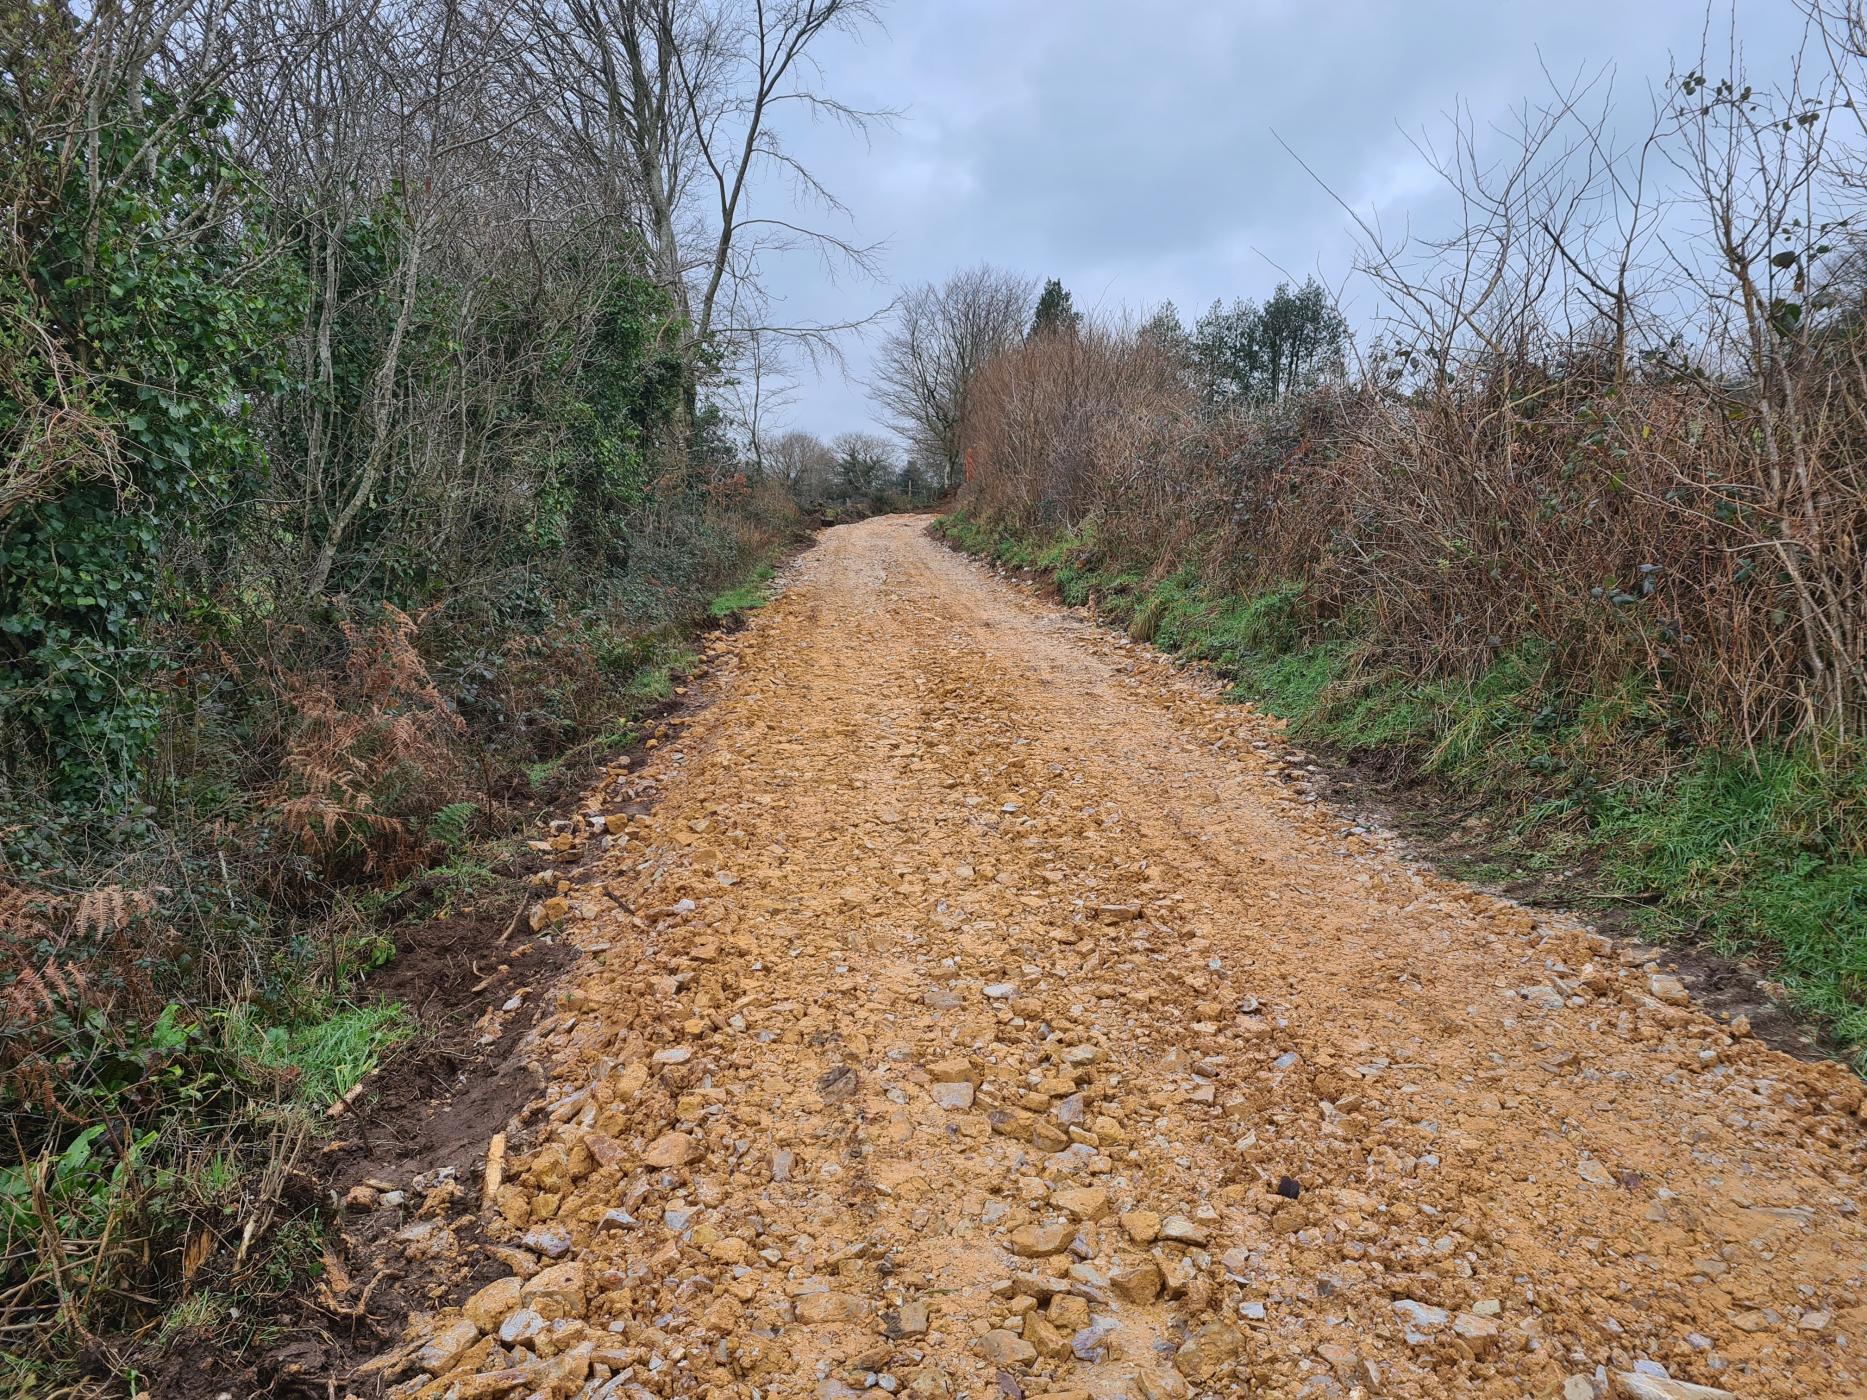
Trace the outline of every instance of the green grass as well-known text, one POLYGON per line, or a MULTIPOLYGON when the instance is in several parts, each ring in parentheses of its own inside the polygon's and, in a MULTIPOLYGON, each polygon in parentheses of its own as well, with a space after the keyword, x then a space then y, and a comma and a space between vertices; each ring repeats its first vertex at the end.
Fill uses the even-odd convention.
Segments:
POLYGON ((157 1346, 165 1348, 178 1338, 191 1332, 202 1333, 211 1332, 227 1321, 236 1308, 236 1301, 230 1295, 214 1291, 203 1291, 188 1296, 165 1314, 157 1333, 157 1346))
POLYGON ((723 619, 764 606, 769 600, 769 587, 774 572, 770 563, 763 563, 743 582, 715 596, 708 604, 707 613, 715 619, 723 619))
POLYGON ((1100 556, 1093 531, 1022 540, 958 513, 938 526, 960 548, 1003 562, 1026 560, 1050 573, 1067 602, 1097 601, 1099 615, 1166 651, 1207 664, 1230 683, 1230 698, 1253 701, 1289 722, 1293 735, 1349 755, 1383 755, 1481 802, 1504 849, 1479 867, 1487 881, 1592 862, 1603 898, 1635 903, 1651 937, 1695 940, 1726 954, 1757 958, 1803 1012, 1821 1023, 1867 1065, 1867 753, 1809 743, 1750 751, 1683 753, 1667 746, 1665 701, 1638 676, 1561 676, 1545 648, 1532 640, 1504 650, 1476 677, 1422 677, 1382 663, 1372 626, 1355 618, 1319 622, 1296 582, 1244 596, 1214 590, 1189 568, 1154 578, 1100 556))
POLYGON ((631 679, 625 689, 625 694, 634 702, 658 703, 673 698, 676 674, 691 669, 697 658, 691 650, 684 646, 670 650, 639 670, 631 679))
POLYGON ((1846 1044, 1867 1045, 1867 765, 1855 754, 1837 761, 1806 746, 1746 756, 1707 754, 1670 779, 1648 785, 1625 785, 1605 796, 1593 832, 1612 857, 1608 874, 1623 891, 1654 899, 1648 921, 1657 933, 1699 937, 1725 953, 1771 957, 1775 973, 1802 1009, 1828 1023, 1846 1044))
POLYGON ((1041 543, 1013 532, 996 528, 974 520, 963 509, 936 521, 936 528, 966 552, 1012 567, 1035 568, 1042 549, 1055 545, 1058 541, 1052 540, 1041 543))
MULTIPOLYGON (((164 1271, 202 1222, 236 1220, 269 1189, 271 1174, 323 1124, 322 1108, 338 1100, 414 1032, 400 1005, 317 1004, 309 994, 293 1009, 242 1000, 231 1008, 202 1014, 171 1002, 150 1024, 112 1020, 99 1011, 67 1032, 67 1103, 84 1125, 72 1136, 38 1144, 16 1162, 0 1163, 0 1234, 8 1241, 14 1299, 40 1310, 37 1355, 0 1355, 0 1394, 37 1394, 36 1383, 67 1372, 63 1348, 85 1344, 98 1324, 118 1325, 126 1300, 148 1305, 153 1256, 170 1251, 164 1271), (53 1305, 70 1283, 31 1242, 53 1239, 66 1257, 110 1262, 100 1298, 88 1314, 53 1305), (160 1115, 128 1116, 154 1089, 162 1094, 160 1115)), ((319 1254, 316 1220, 282 1218, 244 1270, 222 1255, 191 1289, 174 1289, 166 1320, 153 1330, 158 1344, 198 1332, 229 1344, 313 1266, 319 1254)))
POLYGON ((599 753, 607 755, 622 752, 641 740, 642 732, 638 725, 630 720, 617 719, 592 742, 599 753))
POLYGON ((292 1077, 300 1098, 322 1108, 335 1101, 380 1065, 382 1056, 413 1034, 413 1023, 399 1003, 387 1003, 364 1007, 351 1005, 334 1007, 322 1018, 288 1026, 262 1024, 249 1004, 238 1006, 221 1016, 221 1034, 228 1049, 253 1071, 292 1077))

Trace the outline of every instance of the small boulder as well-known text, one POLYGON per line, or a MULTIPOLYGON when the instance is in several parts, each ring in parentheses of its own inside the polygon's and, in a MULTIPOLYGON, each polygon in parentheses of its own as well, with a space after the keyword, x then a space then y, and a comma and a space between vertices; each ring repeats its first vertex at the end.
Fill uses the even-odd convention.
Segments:
POLYGON ((1669 1005, 1685 1005, 1689 1003, 1690 997, 1682 981, 1676 976, 1665 974, 1655 974, 1649 977, 1649 992, 1655 999, 1669 1005))
POLYGON ((936 1084, 967 1083, 976 1087, 982 1078, 979 1072, 965 1056, 954 1056, 933 1063, 927 1066, 929 1076, 936 1084))
POLYGON ((534 1306, 547 1301, 554 1303, 566 1314, 575 1314, 582 1310, 586 1296, 586 1277, 584 1267, 579 1261, 568 1261, 543 1270, 522 1285, 521 1296, 525 1302, 534 1306))
POLYGON ((1208 1241, 1208 1232, 1184 1216, 1174 1214, 1162 1221, 1159 1228, 1159 1236, 1163 1241, 1190 1246, 1204 1246, 1208 1241))
POLYGON ((1469 1344, 1477 1355, 1485 1356, 1496 1346, 1500 1331, 1499 1325, 1495 1320, 1470 1313, 1460 1313, 1452 1322, 1454 1334, 1469 1344))
POLYGON ((522 1246, 548 1259, 560 1260, 570 1252, 572 1242, 568 1233, 559 1228, 537 1227, 525 1232, 520 1241, 522 1246))
POLYGON ((1120 1222, 1128 1237, 1138 1245, 1149 1245, 1159 1237, 1162 1225, 1161 1217, 1155 1211, 1137 1210, 1121 1214, 1120 1222))
POLYGON ((867 1319, 873 1307, 867 1300, 850 1295, 830 1292, 803 1295, 795 1300, 795 1314, 798 1322, 808 1325, 819 1325, 857 1322, 867 1319))
POLYGON ((1244 1335, 1228 1324, 1215 1322, 1197 1329, 1174 1355, 1175 1368, 1190 1381, 1204 1381, 1213 1377, 1220 1369, 1240 1355, 1244 1346, 1244 1335))
POLYGON ((972 1108, 975 1097, 975 1089, 972 1083, 962 1080, 935 1082, 930 1089, 930 1096, 939 1107, 952 1111, 962 1111, 972 1108))
POLYGON ((522 1307, 508 1315, 500 1325, 498 1336, 500 1343, 508 1346, 530 1342, 545 1332, 549 1326, 545 1318, 535 1309, 522 1307))
POLYGON ((926 1303, 920 1300, 908 1300, 899 1309, 887 1315, 885 1322, 885 1335, 894 1340, 910 1339, 925 1336, 930 1326, 929 1310, 926 1303))
POLYGON ((1109 1213, 1110 1205, 1108 1190, 1098 1187, 1068 1188, 1054 1192, 1050 1197, 1051 1203, 1077 1220, 1088 1221, 1102 1220, 1109 1213))
POLYGON ((441 1375, 452 1369, 458 1358, 480 1338, 480 1328, 465 1316, 443 1325, 415 1355, 415 1367, 434 1375, 441 1375))
POLYGON ((1111 1278, 1111 1286, 1118 1297, 1130 1303, 1141 1304, 1151 1303, 1160 1295, 1164 1281, 1160 1266, 1150 1258, 1114 1273, 1111 1278))
POLYGON ((1003 1329, 991 1329, 974 1344, 974 1350, 991 1365, 1003 1367, 1026 1365, 1037 1358, 1036 1348, 1017 1334, 1003 1329))
POLYGON ((496 1281, 479 1290, 465 1301, 462 1307, 463 1315, 485 1333, 494 1332, 509 1314, 518 1308, 523 1281, 516 1277, 507 1277, 496 1281))
POLYGON ((1733 1392, 1718 1388, 1633 1372, 1620 1372, 1614 1377, 1619 1393, 1628 1400, 1738 1400, 1733 1392))
POLYGON ((671 1169, 686 1165, 699 1155, 699 1146, 690 1135, 680 1132, 668 1132, 653 1141, 644 1152, 642 1160, 646 1166, 656 1169, 671 1169))
POLYGON ((1036 1258, 1057 1254, 1067 1248, 1074 1237, 1076 1228, 1071 1222, 1053 1222, 1044 1224, 1032 1224, 1021 1227, 1011 1233, 1009 1244, 1013 1252, 1021 1257, 1036 1258))
POLYGON ((1024 1322, 1023 1339, 1033 1346, 1040 1356, 1050 1358, 1070 1355, 1071 1346, 1069 1337, 1041 1314, 1034 1312, 1026 1315, 1024 1322))

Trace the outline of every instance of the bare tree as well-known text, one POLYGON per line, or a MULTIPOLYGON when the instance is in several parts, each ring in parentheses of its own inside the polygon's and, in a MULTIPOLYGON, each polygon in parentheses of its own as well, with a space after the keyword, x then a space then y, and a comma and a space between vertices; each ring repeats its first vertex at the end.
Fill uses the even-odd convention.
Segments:
POLYGON ((1841 730, 1867 723, 1867 627, 1860 604, 1867 592, 1861 560, 1863 479, 1850 425, 1839 421, 1867 371, 1857 338, 1846 341, 1839 353, 1852 380, 1849 394, 1834 390, 1833 360, 1820 335, 1824 280, 1847 267, 1848 235, 1859 206, 1859 161, 1832 152, 1859 120, 1856 95, 1863 87, 1862 8, 1852 4, 1839 13, 1813 11, 1828 40, 1829 72, 1808 72, 1799 60, 1784 86, 1767 91, 1746 81, 1734 34, 1724 55, 1703 54, 1696 70, 1674 80, 1673 125, 1665 148, 1703 222, 1690 244, 1672 252, 1704 304, 1707 333, 1742 387, 1720 396, 1725 413, 1754 414, 1763 472, 1762 510, 1773 523, 1754 547, 1773 556, 1790 586, 1812 711, 1841 730))
POLYGON ((859 31, 876 17, 870 0, 532 0, 540 68, 555 90, 552 116, 594 176, 600 196, 612 211, 630 221, 685 318, 691 347, 723 338, 729 356, 757 332, 803 341, 813 354, 831 349, 841 325, 773 325, 758 269, 771 254, 802 250, 817 254, 830 269, 875 274, 874 249, 824 227, 803 225, 784 213, 754 206, 754 191, 775 176, 833 219, 847 213, 841 203, 784 144, 775 119, 791 107, 835 119, 860 132, 889 114, 859 109, 822 92, 812 50, 830 33, 859 31))
POLYGON ((744 337, 733 373, 725 388, 732 412, 745 436, 747 450, 757 471, 762 474, 772 467, 765 450, 767 423, 795 403, 796 387, 778 345, 778 338, 767 332, 755 331, 744 337))
MULTIPOLYGON (((1625 126, 1613 114, 1611 72, 1553 88, 1551 100, 1522 108, 1511 128, 1486 131, 1461 107, 1446 139, 1416 143, 1458 203, 1457 229, 1441 238, 1387 237, 1372 218, 1349 211, 1362 238, 1361 267, 1388 299, 1388 386, 1405 384, 1409 412, 1382 423, 1418 437, 1435 416, 1483 445, 1468 461, 1449 453, 1443 482, 1417 496, 1479 506, 1413 522, 1420 534, 1446 539, 1448 556, 1469 547, 1473 522, 1507 519, 1527 488, 1521 465, 1536 461, 1556 400, 1600 379, 1613 394, 1614 419, 1642 376, 1668 387, 1674 411, 1695 413, 1700 437, 1669 467, 1675 478, 1652 494, 1662 519, 1709 523, 1742 580, 1770 561, 1776 622, 1750 639, 1759 655, 1729 666, 1739 723, 1756 735, 1796 706, 1808 727, 1856 733, 1867 713, 1867 627, 1861 620, 1861 475, 1851 436, 1867 365, 1851 327, 1858 252, 1853 237, 1864 167, 1843 134, 1863 130, 1857 95, 1867 84, 1867 11, 1858 0, 1803 0, 1812 40, 1773 89, 1748 80, 1734 30, 1707 24, 1705 48, 1690 71, 1672 74, 1641 125, 1625 126)), ((1417 475, 1432 454, 1418 441, 1382 454, 1417 475)), ((1722 627, 1733 606, 1727 598, 1707 618, 1722 627)), ((1657 442, 1671 425, 1663 416, 1652 427, 1657 442)))
POLYGON ((768 471, 781 480, 799 502, 820 501, 829 490, 836 463, 836 454, 819 437, 806 431, 792 430, 779 435, 763 445, 760 456, 768 471))
POLYGON ((940 466, 942 487, 951 488, 959 477, 961 461, 960 436, 969 388, 981 368, 996 355, 1022 340, 1027 312, 1036 288, 1033 279, 982 264, 951 276, 944 285, 925 284, 906 293, 896 307, 894 327, 880 347, 871 395, 894 419, 918 456, 940 466))

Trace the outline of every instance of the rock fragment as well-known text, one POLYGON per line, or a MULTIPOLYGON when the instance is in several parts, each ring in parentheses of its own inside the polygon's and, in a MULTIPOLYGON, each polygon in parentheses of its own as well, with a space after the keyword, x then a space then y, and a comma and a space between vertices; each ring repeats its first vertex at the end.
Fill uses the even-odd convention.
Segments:
POLYGON ((1023 1366, 1035 1361, 1037 1356, 1036 1348, 1017 1334, 1004 1329, 991 1329, 974 1344, 975 1351, 990 1364, 997 1366, 1023 1366))
POLYGON ((1029 1224, 1012 1231, 1009 1242, 1011 1250, 1020 1257, 1035 1258, 1057 1254, 1068 1247, 1076 1232, 1076 1227, 1070 1222, 1053 1222, 1042 1224, 1029 1224))
POLYGON ((972 1108, 975 1097, 975 1090, 971 1082, 962 1081, 953 1082, 937 1082, 930 1087, 930 1095, 937 1106, 950 1111, 962 1111, 972 1108))
POLYGON ((866 1319, 872 1311, 872 1306, 867 1300, 850 1295, 832 1292, 822 1292, 803 1295, 795 1300, 795 1314, 799 1322, 808 1325, 816 1325, 857 1322, 866 1319))
POLYGON ((1067 1188, 1051 1193, 1050 1202, 1077 1220, 1096 1221, 1105 1218, 1110 1208, 1109 1194, 1105 1189, 1099 1187, 1067 1188))
POLYGON ((431 1336, 415 1357, 415 1365, 421 1370, 437 1375, 452 1369, 459 1356, 480 1339, 481 1334, 478 1325, 463 1316, 447 1324, 431 1336))
POLYGON ((1172 1215, 1163 1220, 1159 1227, 1159 1238, 1167 1242, 1192 1246, 1204 1246, 1210 1237, 1205 1229, 1182 1215, 1172 1215))
POLYGON ((1162 1226, 1162 1219, 1157 1213, 1146 1210, 1136 1210, 1121 1214, 1120 1222, 1126 1234, 1136 1244, 1147 1245, 1159 1238, 1162 1226))
POLYGON ((1138 1304, 1152 1303, 1160 1294, 1163 1286, 1163 1276, 1159 1265, 1150 1258, 1119 1270, 1111 1276, 1111 1286, 1119 1297, 1128 1302, 1138 1304))
POLYGON ((926 1302, 916 1299, 903 1303, 899 1309, 889 1314, 885 1320, 885 1335, 897 1340, 918 1338, 926 1335, 930 1325, 929 1309, 926 1302))
POLYGON ((1737 1396, 1728 1390, 1649 1375, 1630 1372, 1618 1372, 1614 1377, 1618 1392, 1629 1400, 1737 1400, 1737 1396))
POLYGON ((1690 996, 1679 977, 1667 974, 1654 974, 1649 977, 1649 992, 1657 1000, 1670 1005, 1682 1006, 1689 1004, 1690 996))
POLYGON ((494 1332, 509 1314, 518 1307, 521 1293, 522 1281, 515 1277, 506 1277, 487 1285, 468 1298, 462 1306, 463 1315, 483 1332, 494 1332))
POLYGON ((654 1140, 644 1151, 642 1161, 646 1166, 656 1169, 671 1169, 686 1165, 699 1156, 699 1146, 691 1136, 683 1132, 667 1132, 654 1140))
POLYGON ((522 1285, 521 1296, 524 1301, 535 1306, 545 1302, 553 1303, 566 1313, 581 1313, 586 1297, 586 1275, 583 1265, 575 1260, 555 1265, 542 1271, 522 1285))
POLYGON ((1214 1322, 1198 1328, 1174 1354, 1174 1365, 1187 1380, 1204 1382, 1210 1379, 1225 1365, 1241 1354, 1244 1344, 1243 1334, 1228 1324, 1214 1322))

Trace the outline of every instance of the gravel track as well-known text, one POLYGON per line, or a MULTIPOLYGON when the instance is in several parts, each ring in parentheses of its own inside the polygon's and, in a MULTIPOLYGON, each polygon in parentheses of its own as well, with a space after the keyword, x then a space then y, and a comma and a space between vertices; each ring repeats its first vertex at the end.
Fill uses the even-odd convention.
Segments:
POLYGON ((595 864, 555 912, 590 959, 535 1034, 550 1090, 519 1124, 481 1222, 504 1280, 466 1287, 352 1382, 357 1393, 433 1396, 841 1396, 871 1388, 919 1397, 1247 1395, 1341 1397, 1859 1396, 1867 1393, 1867 1228, 1858 1212, 1866 1142, 1859 1082, 1835 1065, 1801 1063, 1700 1012, 1650 955, 1438 876, 1308 793, 1275 721, 1220 701, 1211 685, 942 549, 917 517, 889 517, 826 532, 747 630, 714 644, 704 709, 588 799, 590 814, 635 808, 586 840, 595 864))

